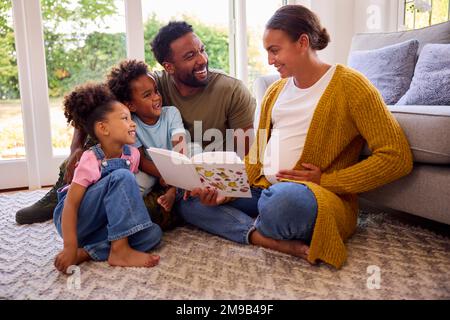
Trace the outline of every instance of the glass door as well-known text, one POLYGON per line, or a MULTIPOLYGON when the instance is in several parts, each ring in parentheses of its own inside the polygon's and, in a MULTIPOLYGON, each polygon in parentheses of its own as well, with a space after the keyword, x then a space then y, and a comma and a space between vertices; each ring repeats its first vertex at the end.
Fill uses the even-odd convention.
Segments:
POLYGON ((1 0, 0 13, 0 177, 0 189, 4 189, 20 187, 27 184, 28 180, 26 165, 26 156, 24 132, 24 125, 23 112, 21 102, 18 73, 16 49, 13 21, 13 17, 12 4, 11 0, 1 0))

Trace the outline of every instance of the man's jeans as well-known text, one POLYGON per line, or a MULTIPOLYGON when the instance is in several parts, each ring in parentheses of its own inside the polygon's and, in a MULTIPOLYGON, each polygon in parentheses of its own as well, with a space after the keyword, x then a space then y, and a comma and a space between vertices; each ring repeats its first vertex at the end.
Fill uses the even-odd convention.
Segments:
POLYGON ((252 198, 239 198, 226 204, 218 206, 206 206, 200 203, 200 199, 191 197, 187 201, 181 200, 176 205, 176 209, 183 219, 187 222, 211 233, 239 243, 249 244, 249 237, 251 232, 256 229, 264 236, 280 240, 296 239, 301 240, 309 244, 311 240, 317 215, 317 202, 314 195, 310 189, 302 184, 287 182, 282 182, 273 185, 266 189, 252 188, 252 198))
MULTIPOLYGON (((127 237, 130 247, 141 252, 146 252, 155 247, 161 240, 162 232, 159 226, 151 221, 141 195, 133 173, 127 169, 117 169, 112 172, 87 189, 78 211, 77 232, 79 246, 85 249, 93 260, 103 261, 108 259, 110 251, 110 242, 127 237)), ((61 222, 62 212, 67 192, 58 193, 59 201, 54 213, 54 221, 58 232, 62 237, 61 222)))

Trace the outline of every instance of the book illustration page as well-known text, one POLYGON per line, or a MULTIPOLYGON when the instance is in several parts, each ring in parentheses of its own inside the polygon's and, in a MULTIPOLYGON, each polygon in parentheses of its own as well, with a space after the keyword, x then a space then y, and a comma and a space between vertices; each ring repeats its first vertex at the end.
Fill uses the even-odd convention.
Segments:
POLYGON ((203 164, 204 165, 195 164, 195 167, 198 174, 203 185, 217 188, 222 195, 236 197, 251 197, 251 194, 246 173, 243 166, 238 164, 236 165, 229 165, 224 166, 203 164))

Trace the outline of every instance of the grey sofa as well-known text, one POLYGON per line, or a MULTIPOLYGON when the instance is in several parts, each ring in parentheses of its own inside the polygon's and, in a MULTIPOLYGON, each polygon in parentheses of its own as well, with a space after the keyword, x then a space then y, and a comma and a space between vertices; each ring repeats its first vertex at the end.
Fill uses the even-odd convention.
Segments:
MULTIPOLYGON (((413 214, 419 216, 443 223, 450 224, 450 106, 431 106, 407 105, 401 106, 393 105, 388 107, 403 129, 408 139, 414 158, 414 168, 411 174, 398 180, 369 192, 360 194, 360 198, 364 199, 375 205, 413 214)), ((358 34, 353 37, 351 50, 368 50, 375 49, 416 38, 419 42, 419 54, 424 45, 428 43, 450 43, 450 21, 433 26, 417 30, 389 33, 358 34)), ((257 78, 254 84, 254 92, 259 106, 265 91, 270 84, 279 78, 278 75, 270 75, 257 78)), ((362 156, 366 156, 371 153, 366 147, 363 151, 362 156)), ((260 114, 258 109, 256 115, 260 114)))

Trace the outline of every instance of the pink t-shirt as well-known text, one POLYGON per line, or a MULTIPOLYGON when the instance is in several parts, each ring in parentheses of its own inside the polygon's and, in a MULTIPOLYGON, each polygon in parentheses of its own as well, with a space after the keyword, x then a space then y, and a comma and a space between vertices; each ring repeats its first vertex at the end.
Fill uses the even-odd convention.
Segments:
MULTIPOLYGON (((100 167, 100 163, 95 154, 93 150, 86 150, 82 155, 74 172, 73 180, 72 181, 86 188, 95 183, 100 179, 101 175, 100 167)), ((130 146, 131 156, 126 156, 122 153, 121 158, 131 160, 130 169, 133 173, 137 173, 139 164, 140 156, 139 150, 137 148, 130 146)))

